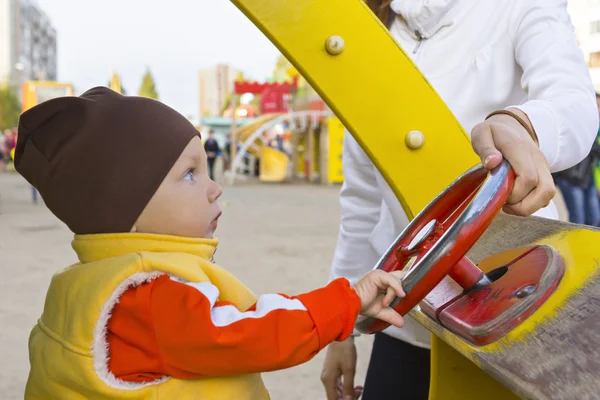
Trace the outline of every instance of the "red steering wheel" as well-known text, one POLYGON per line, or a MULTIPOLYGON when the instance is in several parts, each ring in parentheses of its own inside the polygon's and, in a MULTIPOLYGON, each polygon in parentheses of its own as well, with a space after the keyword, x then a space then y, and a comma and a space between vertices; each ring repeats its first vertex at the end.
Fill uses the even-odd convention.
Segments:
MULTIPOLYGON (((464 256, 488 227, 504 205, 513 187, 515 176, 510 164, 505 160, 489 173, 482 165, 472 168, 462 175, 431 202, 403 231, 378 262, 374 269, 381 269, 389 272, 404 269, 411 258, 416 258, 403 280, 402 286, 406 294, 404 298, 396 298, 391 305, 401 315, 407 314, 448 275, 466 290, 491 283, 478 267, 464 256)), ((374 318, 359 317, 355 328, 364 333, 375 333, 387 328, 389 324, 374 318)))

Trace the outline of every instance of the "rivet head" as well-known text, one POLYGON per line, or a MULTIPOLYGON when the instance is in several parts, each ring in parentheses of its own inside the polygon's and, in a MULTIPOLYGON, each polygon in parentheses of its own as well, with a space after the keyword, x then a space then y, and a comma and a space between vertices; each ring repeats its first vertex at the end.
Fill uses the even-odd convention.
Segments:
POLYGON ((519 290, 516 294, 516 297, 519 298, 524 298, 534 293, 536 289, 536 286, 534 285, 527 285, 519 290))
POLYGON ((406 136, 405 141, 407 146, 411 149, 417 149, 421 148, 424 144, 424 136, 422 132, 415 130, 409 132, 406 136))
POLYGON ((342 37, 333 35, 335 36, 331 36, 326 40, 325 47, 326 51, 331 55, 339 55, 344 49, 344 41, 342 37))

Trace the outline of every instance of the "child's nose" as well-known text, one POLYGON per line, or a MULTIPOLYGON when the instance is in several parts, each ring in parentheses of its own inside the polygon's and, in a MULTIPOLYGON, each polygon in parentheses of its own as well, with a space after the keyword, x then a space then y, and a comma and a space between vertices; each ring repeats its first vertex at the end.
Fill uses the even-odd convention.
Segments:
POLYGON ((211 190, 209 195, 210 197, 210 201, 213 202, 217 200, 221 196, 223 192, 223 188, 218 184, 213 181, 212 184, 211 190))

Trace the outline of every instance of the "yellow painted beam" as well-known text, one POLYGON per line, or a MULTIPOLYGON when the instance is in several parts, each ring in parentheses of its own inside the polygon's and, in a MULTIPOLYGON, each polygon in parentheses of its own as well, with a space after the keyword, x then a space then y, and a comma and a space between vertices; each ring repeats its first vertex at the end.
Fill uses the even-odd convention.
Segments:
POLYGON ((430 399, 451 400, 516 400, 520 398, 485 373, 475 364, 466 359, 463 355, 439 338, 433 334, 431 349, 433 355, 431 363, 431 375, 434 379, 430 388, 430 399))
POLYGON ((342 121, 376 165, 398 198, 409 217, 413 217, 458 176, 479 161, 470 146, 469 138, 449 109, 379 21, 361 0, 302 0, 291 2, 272 0, 231 0, 235 5, 269 38, 308 81, 342 121), (417 150, 410 150, 405 143, 406 135, 413 130, 421 131, 425 138, 424 146, 417 150), (342 37, 344 44, 344 50, 339 55, 329 55, 324 44, 332 36, 342 37))

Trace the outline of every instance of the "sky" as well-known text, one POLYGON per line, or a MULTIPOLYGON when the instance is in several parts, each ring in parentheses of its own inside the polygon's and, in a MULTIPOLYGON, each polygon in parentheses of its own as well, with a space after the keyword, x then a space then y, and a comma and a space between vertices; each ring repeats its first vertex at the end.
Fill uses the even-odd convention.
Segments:
POLYGON ((199 111, 199 70, 221 63, 228 63, 254 79, 263 80, 270 76, 279 52, 257 28, 228 0, 37 0, 37 4, 50 18, 57 31, 58 51, 58 80, 74 84, 77 94, 97 85, 107 85, 113 69, 120 74, 123 86, 128 94, 137 94, 144 73, 149 67, 153 75, 160 100, 197 122, 199 111))

